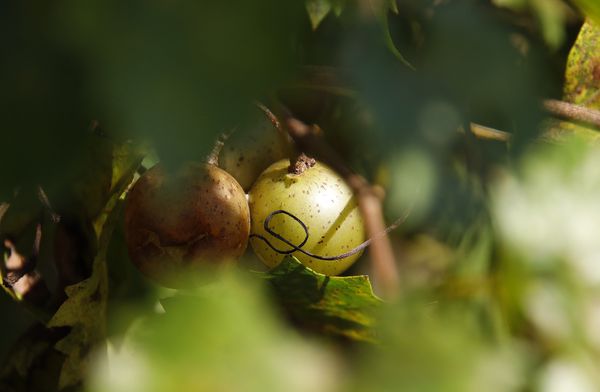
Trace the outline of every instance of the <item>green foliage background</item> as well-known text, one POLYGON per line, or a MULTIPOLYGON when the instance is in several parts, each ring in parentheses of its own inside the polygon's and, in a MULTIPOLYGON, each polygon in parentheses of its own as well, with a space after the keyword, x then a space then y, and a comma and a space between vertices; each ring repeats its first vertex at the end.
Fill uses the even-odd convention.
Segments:
MULTIPOLYGON (((600 389, 600 241, 600 166, 596 127, 548 117, 540 102, 555 98, 600 111, 600 7, 593 0, 432 0, 180 1, 60 1, 1 2, 0 112, 3 148, 0 158, 0 234, 14 243, 19 254, 30 257, 38 226, 43 234, 35 269, 43 277, 47 293, 39 298, 24 297, 5 281, 0 302, 3 320, 0 350, 4 356, 0 389, 8 391, 370 391, 406 390, 411 391, 592 391, 600 389), (275 109, 281 104, 306 123, 317 124, 348 165, 385 190, 384 213, 390 222, 411 208, 409 219, 390 235, 401 275, 401 296, 384 301, 377 296, 379 282, 370 282, 368 257, 363 257, 343 278, 317 274, 290 257, 272 271, 262 270, 250 250, 237 267, 205 272, 206 285, 193 290, 176 291, 158 287, 141 276, 128 260, 122 222, 127 189, 143 168, 159 160, 169 166, 206 158, 218 135, 251 122, 255 100, 275 109), (511 134, 509 142, 481 138, 469 131, 473 122, 511 134)), ((5 243, 5 261, 12 254, 5 243)))

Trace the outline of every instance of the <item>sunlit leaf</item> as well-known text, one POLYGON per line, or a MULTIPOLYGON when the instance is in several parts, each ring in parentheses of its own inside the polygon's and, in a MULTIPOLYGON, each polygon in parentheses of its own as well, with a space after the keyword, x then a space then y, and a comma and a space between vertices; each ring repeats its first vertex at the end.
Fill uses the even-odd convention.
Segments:
POLYGON ((373 327, 375 323, 373 312, 382 302, 374 294, 368 277, 363 275, 343 277, 327 276, 313 271, 302 264, 294 257, 288 256, 276 267, 264 275, 273 284, 278 299, 298 322, 316 330, 330 334, 341 335, 351 339, 367 341, 374 341, 373 327))

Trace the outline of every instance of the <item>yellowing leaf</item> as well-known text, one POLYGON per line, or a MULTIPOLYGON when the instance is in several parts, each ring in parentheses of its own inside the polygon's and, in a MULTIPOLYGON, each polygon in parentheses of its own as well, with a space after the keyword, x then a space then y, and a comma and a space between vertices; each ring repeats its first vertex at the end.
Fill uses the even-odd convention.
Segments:
POLYGON ((564 99, 569 102, 582 105, 594 109, 600 109, 600 29, 598 24, 589 19, 582 27, 575 43, 572 48, 568 58, 566 72, 565 76, 564 99))

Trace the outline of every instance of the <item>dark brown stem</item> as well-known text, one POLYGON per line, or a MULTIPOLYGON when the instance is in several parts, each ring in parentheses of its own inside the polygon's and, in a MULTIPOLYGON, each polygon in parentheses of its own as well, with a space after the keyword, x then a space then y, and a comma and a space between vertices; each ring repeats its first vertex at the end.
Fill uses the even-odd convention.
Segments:
POLYGON ((291 162, 287 172, 295 175, 299 175, 303 173, 307 170, 312 167, 316 164, 316 160, 310 157, 303 153, 301 153, 291 162))
POLYGON ((543 105, 544 109, 553 115, 559 117, 574 121, 586 123, 600 129, 600 111, 587 108, 583 106, 557 100, 544 100, 543 105))
POLYGON ((372 186, 361 176, 355 173, 346 166, 343 160, 336 151, 329 146, 319 135, 318 128, 309 126, 293 116, 286 108, 282 108, 283 114, 283 123, 289 134, 295 142, 299 149, 315 157, 328 165, 342 176, 357 196, 359 209, 364 220, 368 237, 372 239, 370 253, 372 264, 374 280, 381 285, 383 296, 387 298, 395 298, 399 293, 400 286, 399 277, 394 256, 389 238, 385 235, 381 235, 386 229, 382 209, 381 200, 372 186))

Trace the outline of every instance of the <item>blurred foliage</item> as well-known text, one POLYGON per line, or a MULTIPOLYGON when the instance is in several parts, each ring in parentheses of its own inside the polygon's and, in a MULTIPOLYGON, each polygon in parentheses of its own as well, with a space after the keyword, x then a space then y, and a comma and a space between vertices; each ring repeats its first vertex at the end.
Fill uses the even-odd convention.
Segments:
MULTIPOLYGON (((49 291, 40 301, 26 301, 7 280, 2 282, 3 333, 0 348, 6 355, 0 374, 0 390, 20 392, 53 391, 370 391, 407 390, 430 391, 592 391, 600 389, 600 249, 598 245, 600 178, 598 129, 588 124, 549 119, 540 102, 546 98, 561 99, 591 109, 600 109, 600 10, 597 0, 302 0, 291 1, 87 1, 62 0, 0 3, 0 38, 4 53, 0 66, 0 114, 4 149, 0 157, 0 233, 4 248, 3 279, 11 253, 8 239, 49 291), (386 302, 375 296, 367 275, 329 277, 313 272, 290 257, 272 271, 248 273, 243 265, 207 272, 205 285, 191 290, 167 290, 144 279, 128 260, 122 210, 129 185, 158 160, 169 166, 206 158, 219 134, 235 131, 237 147, 256 150, 249 142, 278 121, 251 123, 257 100, 278 115, 289 113, 321 130, 321 134, 353 169, 381 187, 387 221, 410 213, 406 223, 390 235, 401 273, 402 296, 386 302), (473 122, 497 130, 508 139, 482 137, 471 131, 473 122)), ((354 274, 369 270, 366 257, 350 270, 354 274)), ((268 159, 266 152, 254 151, 241 160, 268 159)))
POLYGON ((408 298, 387 309, 381 319, 380 331, 381 339, 387 344, 370 348, 357 366, 358 376, 348 384, 349 390, 387 391, 391 390, 408 391, 509 391, 524 390, 527 384, 526 373, 529 357, 527 350, 516 342, 496 342, 482 335, 474 313, 468 308, 462 309, 451 306, 446 303, 428 302, 415 298, 408 298))
POLYGON ((200 290, 192 295, 179 295, 161 301, 167 313, 160 312, 141 320, 131 328, 126 337, 117 347, 110 345, 108 358, 100 356, 100 363, 92 377, 88 390, 96 392, 109 391, 113 392, 156 391, 176 390, 181 391, 216 391, 220 390, 269 391, 285 390, 294 391, 333 391, 342 373, 336 357, 321 343, 302 338, 295 332, 289 329, 272 310, 272 305, 256 283, 244 276, 225 274, 213 284, 200 290))
POLYGON ((535 338, 537 354, 548 362, 551 357, 561 362, 564 356, 578 362, 573 372, 579 373, 583 384, 597 386, 598 330, 597 306, 598 296, 598 248, 596 238, 598 185, 600 181, 597 146, 589 146, 579 138, 564 145, 538 147, 525 158, 518 173, 501 176, 493 189, 492 210, 502 249, 500 277, 506 286, 502 295, 506 311, 516 331, 525 332, 535 338))
POLYGON ((584 11, 585 15, 595 20, 596 23, 600 23, 600 4, 593 0, 575 0, 575 3, 584 11))
POLYGON ((560 0, 493 0, 494 4, 502 7, 506 7, 517 12, 529 9, 534 13, 539 22, 543 37, 551 48, 557 48, 564 43, 566 33, 565 28, 565 24, 567 17, 571 16, 573 11, 569 7, 564 1, 560 0))

